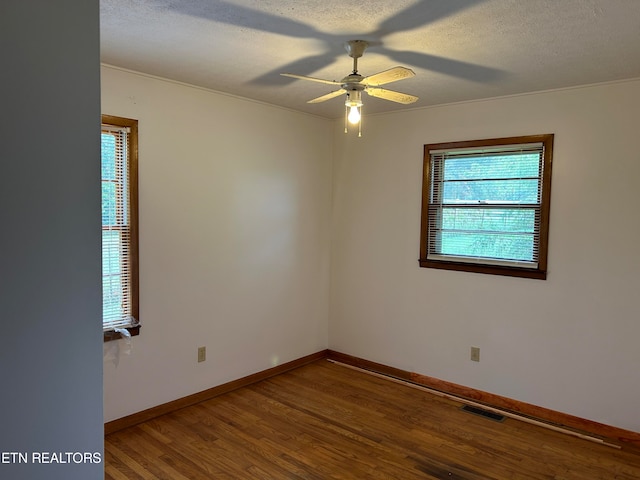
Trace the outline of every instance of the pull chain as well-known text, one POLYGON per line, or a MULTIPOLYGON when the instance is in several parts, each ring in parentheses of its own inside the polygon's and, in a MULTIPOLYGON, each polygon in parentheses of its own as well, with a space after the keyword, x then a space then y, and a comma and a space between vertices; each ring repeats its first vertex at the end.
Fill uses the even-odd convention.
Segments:
POLYGON ((349 107, 345 105, 345 119, 344 132, 345 134, 348 133, 348 115, 349 107))

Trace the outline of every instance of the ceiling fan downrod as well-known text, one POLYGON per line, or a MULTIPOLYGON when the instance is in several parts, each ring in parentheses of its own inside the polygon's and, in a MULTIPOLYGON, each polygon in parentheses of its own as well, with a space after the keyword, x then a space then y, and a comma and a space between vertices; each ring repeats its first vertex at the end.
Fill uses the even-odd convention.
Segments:
POLYGON ((361 57, 366 49, 369 45, 369 42, 362 40, 351 40, 345 43, 345 48, 349 56, 353 58, 353 73, 357 75, 357 59, 361 57))

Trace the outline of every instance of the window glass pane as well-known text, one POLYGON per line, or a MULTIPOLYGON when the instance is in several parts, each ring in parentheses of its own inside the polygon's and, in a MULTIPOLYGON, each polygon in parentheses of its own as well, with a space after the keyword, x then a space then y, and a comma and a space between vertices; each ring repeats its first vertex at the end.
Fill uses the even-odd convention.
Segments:
POLYGON ((538 177, 540 156, 538 153, 526 153, 528 154, 517 153, 517 154, 486 156, 466 156, 450 158, 445 158, 445 165, 444 180, 494 179, 538 177))
POLYGON ((115 275, 113 276, 107 276, 103 277, 103 319, 116 319, 124 317, 122 296, 123 298, 122 280, 120 275, 115 275))
POLYGON ((129 193, 128 189, 129 181, 127 174, 126 169, 121 173, 120 185, 122 189, 122 199, 120 200, 121 216, 119 220, 122 225, 129 225, 129 219, 130 221, 129 213, 130 215, 129 206, 129 193))
POLYGON ((487 180, 465 181, 445 182, 443 186, 443 197, 441 201, 444 203, 481 203, 483 202, 492 203, 534 204, 538 203, 538 179, 531 180, 487 180))
POLYGON ((442 213, 442 230, 476 231, 522 233, 534 233, 535 229, 536 210, 531 208, 525 209, 504 209, 466 208, 443 208, 442 213))
POLYGON ((102 261, 103 283, 103 319, 112 319, 121 318, 123 314, 123 285, 121 272, 122 264, 121 259, 120 236, 120 232, 116 231, 103 231, 102 238, 102 261))
POLYGON ((103 132, 101 136, 101 155, 102 177, 103 180, 116 180, 116 175, 115 163, 116 155, 116 139, 115 135, 103 132))
POLYGON ((116 201, 116 184, 113 182, 108 182, 102 181, 102 226, 111 226, 116 225, 116 217, 117 208, 116 201))
POLYGON ((459 232, 445 232, 440 233, 440 253, 445 255, 468 256, 519 261, 534 261, 534 236, 530 234, 524 234, 459 232))
POLYGON ((106 277, 113 275, 119 275, 121 270, 121 250, 120 239, 121 235, 119 231, 102 231, 102 268, 103 276, 106 277))

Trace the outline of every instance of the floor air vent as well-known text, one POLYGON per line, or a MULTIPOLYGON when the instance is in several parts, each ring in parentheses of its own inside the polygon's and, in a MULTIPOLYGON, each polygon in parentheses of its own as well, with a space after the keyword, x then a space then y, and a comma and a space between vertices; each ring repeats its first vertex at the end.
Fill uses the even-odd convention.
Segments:
POLYGON ((498 422, 504 421, 505 417, 499 414, 489 411, 476 407, 468 405, 464 405, 461 410, 477 415, 482 416, 491 420, 498 422))

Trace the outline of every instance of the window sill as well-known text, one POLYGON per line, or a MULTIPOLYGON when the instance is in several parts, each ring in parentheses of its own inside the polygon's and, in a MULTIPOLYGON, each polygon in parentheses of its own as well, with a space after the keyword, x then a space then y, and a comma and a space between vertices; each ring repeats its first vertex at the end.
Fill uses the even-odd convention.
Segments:
POLYGON ((546 270, 493 265, 471 264, 420 259, 419 261, 420 267, 459 271, 471 272, 507 276, 545 280, 546 280, 546 270))
MULTIPOLYGON (((120 333, 113 330, 109 330, 104 332, 104 342, 106 342, 123 338, 120 333)), ((140 325, 130 327, 126 327, 126 329, 130 334, 132 336, 138 336, 140 332, 140 325)))

